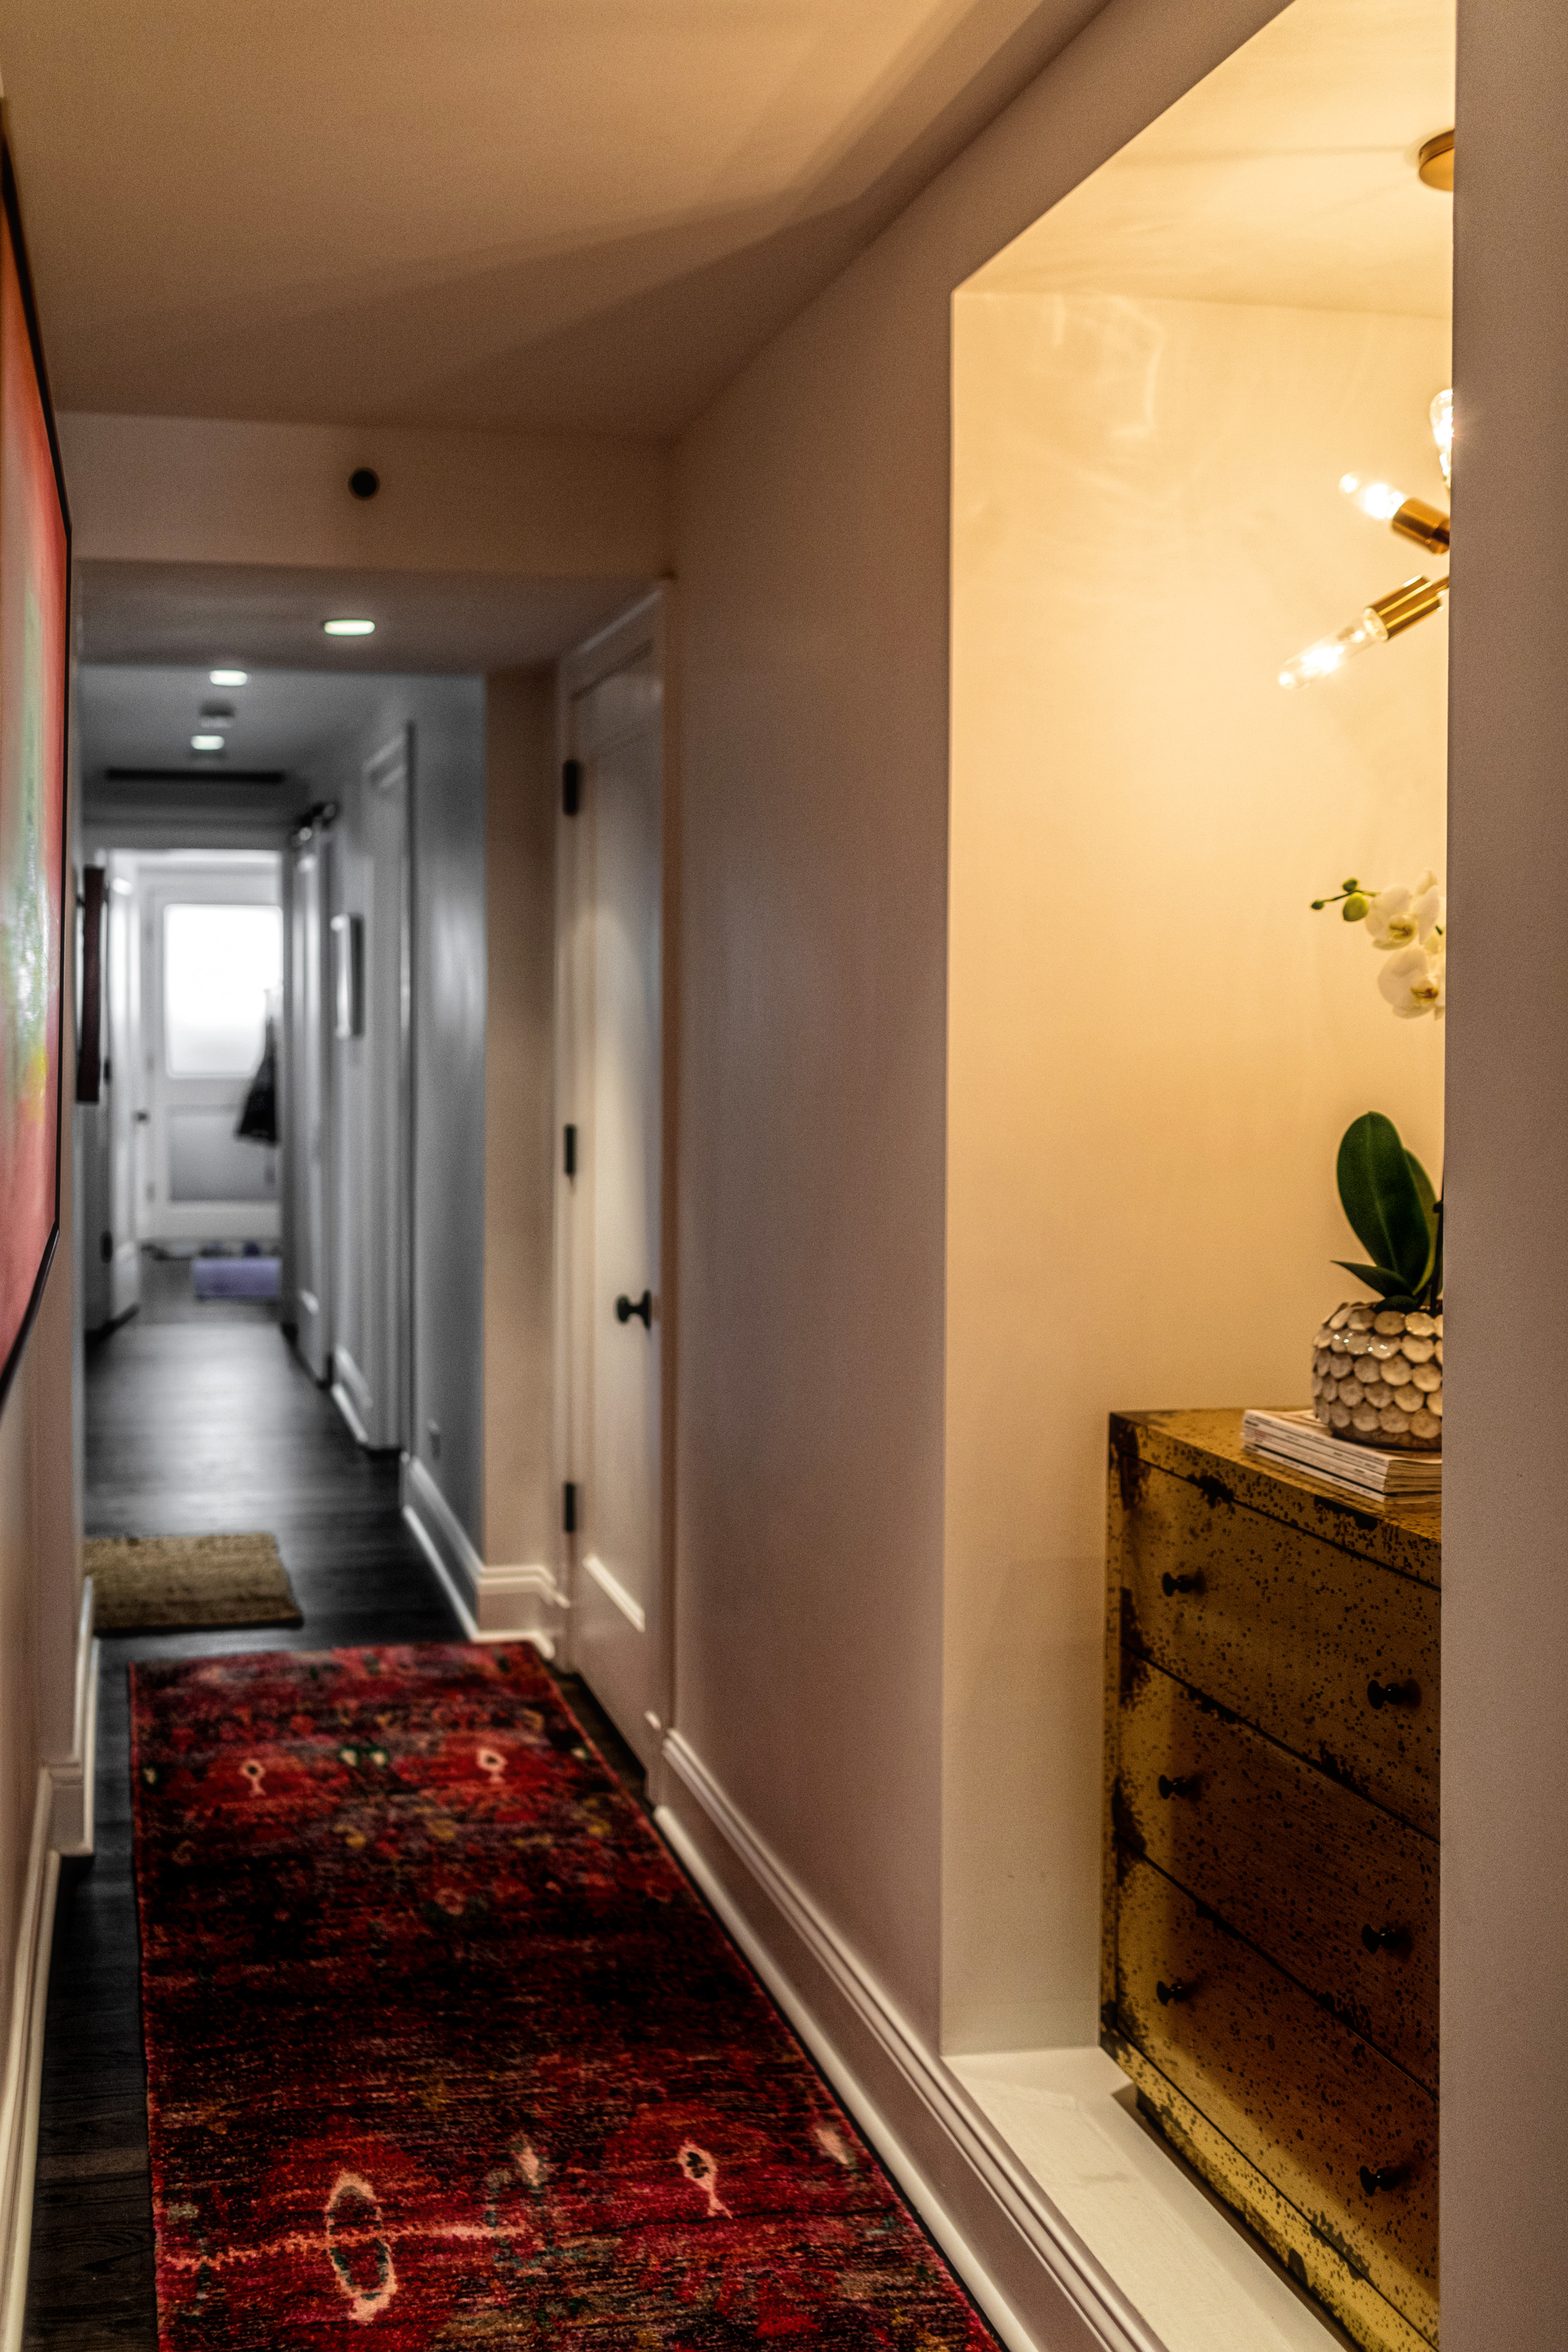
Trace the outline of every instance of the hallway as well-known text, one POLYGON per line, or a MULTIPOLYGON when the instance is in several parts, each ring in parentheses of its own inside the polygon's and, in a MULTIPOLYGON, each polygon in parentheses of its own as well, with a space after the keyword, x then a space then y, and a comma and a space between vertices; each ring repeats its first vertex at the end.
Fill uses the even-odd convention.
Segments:
MULTIPOLYGON (((773 2006, 722 2043, 769 2068, 780 2016, 1007 2352, 1530 2352, 1559 2339, 1568 2302, 1568 1886, 1548 1808, 1568 1774, 1559 1405, 1521 1337, 1567 1323, 1568 963, 1518 887, 1568 857, 1562 749, 1568 575, 1541 542, 1568 361, 1568 7, 1543 0, 831 0, 263 5, 0 5, 0 2352, 747 2352, 783 2332, 822 2352, 960 2352, 912 2324, 835 2332, 747 2298, 784 2264, 739 2258, 716 2329, 673 2304, 615 2334, 574 2302, 586 2202, 626 2210, 634 2165, 603 2102, 552 2095, 572 2191, 496 2059, 587 2051, 620 2102, 658 2105, 624 2052, 698 2007, 627 2001, 596 2041, 573 1955, 541 1977, 542 1840, 505 1707, 582 1719, 631 1802, 552 1777, 542 1805, 610 1801, 617 1869, 600 1888, 577 1821, 570 1870, 614 1917, 610 1974, 643 1933, 637 1854, 773 2006), (301 1622, 111 1635, 110 1564, 83 1536, 275 1538, 301 1622), (438 2312, 411 2251, 389 2323, 363 2330, 402 2245, 521 2243, 481 2191, 547 2215, 550 2301, 477 2267, 438 2312), (1314 1335, 1412 1298, 1434 1328, 1366 1338, 1364 1413, 1314 1335), (400 2187, 351 2142, 381 2098, 452 2210, 400 2187), (468 1741, 436 1853, 433 1678, 450 1672, 468 1741), (252 1252, 270 1301, 198 1303, 186 1249, 252 1252), (331 2000, 298 1957, 320 1916, 345 1960, 331 2000), (318 1871, 291 1738, 342 1841, 318 1871), (1444 1529, 1409 1536, 1405 1486, 1438 1478, 1444 1529), (199 2284, 214 2259, 268 2284, 249 2309, 199 2284), (456 1979, 432 1955, 489 1909, 456 1979), (368 1685, 397 1652, 395 1737, 368 1685)), ((705 2235, 843 2185, 805 2163, 730 2200, 727 2151, 693 2121, 655 2169, 705 2235)), ((606 2229, 602 2277, 641 2292, 606 2229)))
MULTIPOLYGON (((132 1858, 127 1664, 137 1657, 192 1657, 226 1652, 461 1639, 461 1629, 399 1509, 397 1460, 367 1456, 289 1347, 268 1305, 190 1298, 189 1261, 147 1261, 142 1307, 128 1323, 89 1343, 87 1357, 87 1534, 272 1531, 305 1616, 303 1626, 102 1638, 94 1861, 65 1864, 56 1931, 45 2050, 26 2346, 82 2351, 156 2345, 153 2254, 132 1858)), ((579 1682, 566 1676, 563 1685, 615 1771, 640 1797, 641 1773, 579 1682)))
MULTIPOLYGON (((103 1638, 95 1860, 68 1863, 58 1908, 45 2047, 26 2346, 87 2352, 160 2342, 133 1858, 127 1663, 250 1652, 450 1642, 461 1633, 398 1509, 395 1462, 366 1455, 289 1349, 268 1304, 192 1305, 188 1260, 150 1260, 143 1269, 143 1312, 89 1347, 87 1370, 89 1532, 194 1532, 266 1526, 275 1532, 306 1618, 301 1628, 103 1638)), ((773 2306, 794 2294, 797 2326, 814 2292, 858 2345, 861 2295, 930 2311, 921 2344, 994 2344, 916 2221, 854 2145, 849 2124, 754 1977, 664 1851, 633 1838, 620 1915, 594 1912, 614 1868, 593 1789, 600 1760, 574 1747, 588 1781, 586 1856, 573 1864, 560 1811, 550 1812, 553 1854, 506 1938, 539 1906, 550 1920, 504 1945, 517 2015, 485 1979, 484 2011, 514 2072, 550 1969, 565 1960, 573 2042, 540 2044, 541 2080, 581 2073, 559 2119, 569 2135, 585 2128, 605 2059, 615 2078, 651 2064, 643 2101, 669 2103, 666 2076, 715 2079, 710 2137, 740 2095, 735 2146, 763 2162, 737 2083, 754 2065, 758 2112, 774 2119, 780 2141, 751 2185, 730 2188, 727 2292, 773 2306), (839 2221, 795 2220, 801 2134, 814 2146, 816 2198, 840 2199, 839 2221), (662 1974, 637 1909, 648 1880, 647 1913, 674 1958, 662 1974), (615 1986, 620 1985, 622 2048, 616 2044, 615 1986), (780 2202, 755 2211, 759 2186, 780 2202)), ((626 1795, 646 1805, 641 1770, 575 1675, 552 1675, 626 1795)), ((618 2221, 628 2273, 669 2255, 668 2218, 636 2215, 641 2174, 634 2164, 618 2221)), ((320 2004, 313 1953, 297 1987, 300 2033, 322 2032, 352 2073, 353 2030, 320 2004)), ((287 2041, 268 2057, 241 2032, 236 2048, 286 2100, 287 2041)), ((678 2263, 675 2319, 713 2260, 700 2236, 678 2263)), ((566 2220, 558 2247, 564 2278, 577 2279, 595 2237, 566 2220)), ((475 1993, 461 1990, 461 1951, 439 1947, 438 1970, 456 2019, 475 1993)), ((395 2000, 388 1981, 364 2018, 378 2053, 395 2000)), ((307 2066, 309 2092, 328 2105, 342 2087, 307 2066)), ((160 2110, 165 2133, 190 2109, 164 2087, 160 2110)), ((288 2000, 289 1961, 278 1959, 266 1999, 288 2000)), ((423 1649, 424 1672, 452 1673, 452 1651, 423 1649)), ((745 2326, 708 2315, 726 2343, 752 2340, 745 2326)), ((168 2000, 170 1975, 155 1967, 147 2001, 168 2000)), ((413 1950, 396 1974, 400 1990, 417 1979, 413 1950)), ((255 2091, 234 2112, 250 2121, 255 2091)))

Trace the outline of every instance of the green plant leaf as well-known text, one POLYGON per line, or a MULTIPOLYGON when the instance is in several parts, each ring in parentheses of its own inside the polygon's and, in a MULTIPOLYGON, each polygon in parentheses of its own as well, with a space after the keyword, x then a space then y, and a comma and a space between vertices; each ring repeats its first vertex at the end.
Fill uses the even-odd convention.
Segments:
POLYGON ((1412 1307, 1415 1303, 1402 1275, 1389 1269, 1345 1261, 1333 1261, 1341 1267, 1386 1299, 1408 1297, 1412 1307))
POLYGON ((1439 1198, 1436 1206, 1433 1255, 1422 1303, 1430 1313, 1439 1311, 1443 1298, 1445 1240, 1443 1202, 1439 1198))
POLYGON ((1353 1121, 1342 1140, 1337 1160, 1338 1189, 1348 1222, 1376 1265, 1395 1272, 1405 1291, 1415 1293, 1426 1275, 1431 1253, 1432 1234, 1409 1160, 1394 1123, 1382 1114, 1369 1112, 1353 1121))
POLYGON ((1405 1148, 1405 1155, 1429 1225, 1435 1229, 1436 1219, 1436 1196, 1435 1189, 1423 1165, 1413 1152, 1405 1148))
POLYGON ((1428 1255, 1417 1291, 1424 1289, 1432 1280, 1440 1246, 1440 1227, 1435 1189, 1422 1163, 1405 1148, 1405 1155, 1427 1224, 1429 1239, 1428 1255))

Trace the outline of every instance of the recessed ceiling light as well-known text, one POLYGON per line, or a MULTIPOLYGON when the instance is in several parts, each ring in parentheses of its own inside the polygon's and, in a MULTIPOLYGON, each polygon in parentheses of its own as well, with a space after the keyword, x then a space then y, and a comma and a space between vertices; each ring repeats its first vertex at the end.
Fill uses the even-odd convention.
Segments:
POLYGON ((226 747, 223 735, 216 733, 196 733, 191 738, 191 747, 194 751, 206 753, 222 752, 226 747))
POLYGON ((215 687, 238 687, 248 683, 248 674, 243 670, 217 668, 209 672, 210 683, 215 687))
POLYGON ((331 635, 343 637, 367 636, 374 633, 376 624, 373 620, 363 618, 337 618, 327 620, 323 625, 324 632, 331 635))

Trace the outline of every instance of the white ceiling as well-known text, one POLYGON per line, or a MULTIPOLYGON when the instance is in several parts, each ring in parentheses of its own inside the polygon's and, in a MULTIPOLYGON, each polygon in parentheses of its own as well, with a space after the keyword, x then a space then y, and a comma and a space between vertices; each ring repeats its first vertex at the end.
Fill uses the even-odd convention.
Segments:
POLYGON ((0 0, 0 63, 58 406, 72 409, 310 421, 577 427, 668 437, 1097 11, 1102 0, 0 0))
POLYGON ((282 670, 251 672, 245 687, 213 687, 207 667, 82 665, 78 671, 76 714, 83 781, 93 791, 110 766, 178 771, 196 782, 234 771, 284 771, 287 776, 307 775, 321 756, 369 721, 388 694, 388 678, 383 674, 354 677, 282 670), (201 730, 203 706, 230 707, 233 719, 217 723, 228 748, 219 762, 192 753, 191 736, 201 730))
POLYGON ((1449 317, 1452 306, 1453 198, 1422 184, 1416 167, 1420 144, 1455 121, 1456 0, 1298 0, 968 282, 983 292, 1090 291, 1132 296, 1449 317))
POLYGON ((626 607, 647 585, 635 580, 559 580, 301 568, 93 562, 77 567, 81 658, 91 664, 215 665, 359 674, 370 671, 471 674, 544 665, 626 607), (373 638, 329 639, 321 624, 332 614, 368 617, 377 624, 373 638))

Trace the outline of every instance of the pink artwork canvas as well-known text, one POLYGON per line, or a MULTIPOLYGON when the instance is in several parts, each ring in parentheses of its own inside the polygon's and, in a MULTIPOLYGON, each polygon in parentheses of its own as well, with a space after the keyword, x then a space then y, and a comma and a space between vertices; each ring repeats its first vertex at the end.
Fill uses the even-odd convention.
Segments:
POLYGON ((68 521, 8 153, 4 156, 4 215, 0 226, 0 1396, 9 1385, 43 1288, 57 1236, 59 1195, 61 995, 63 969, 65 738, 69 553, 68 521))

